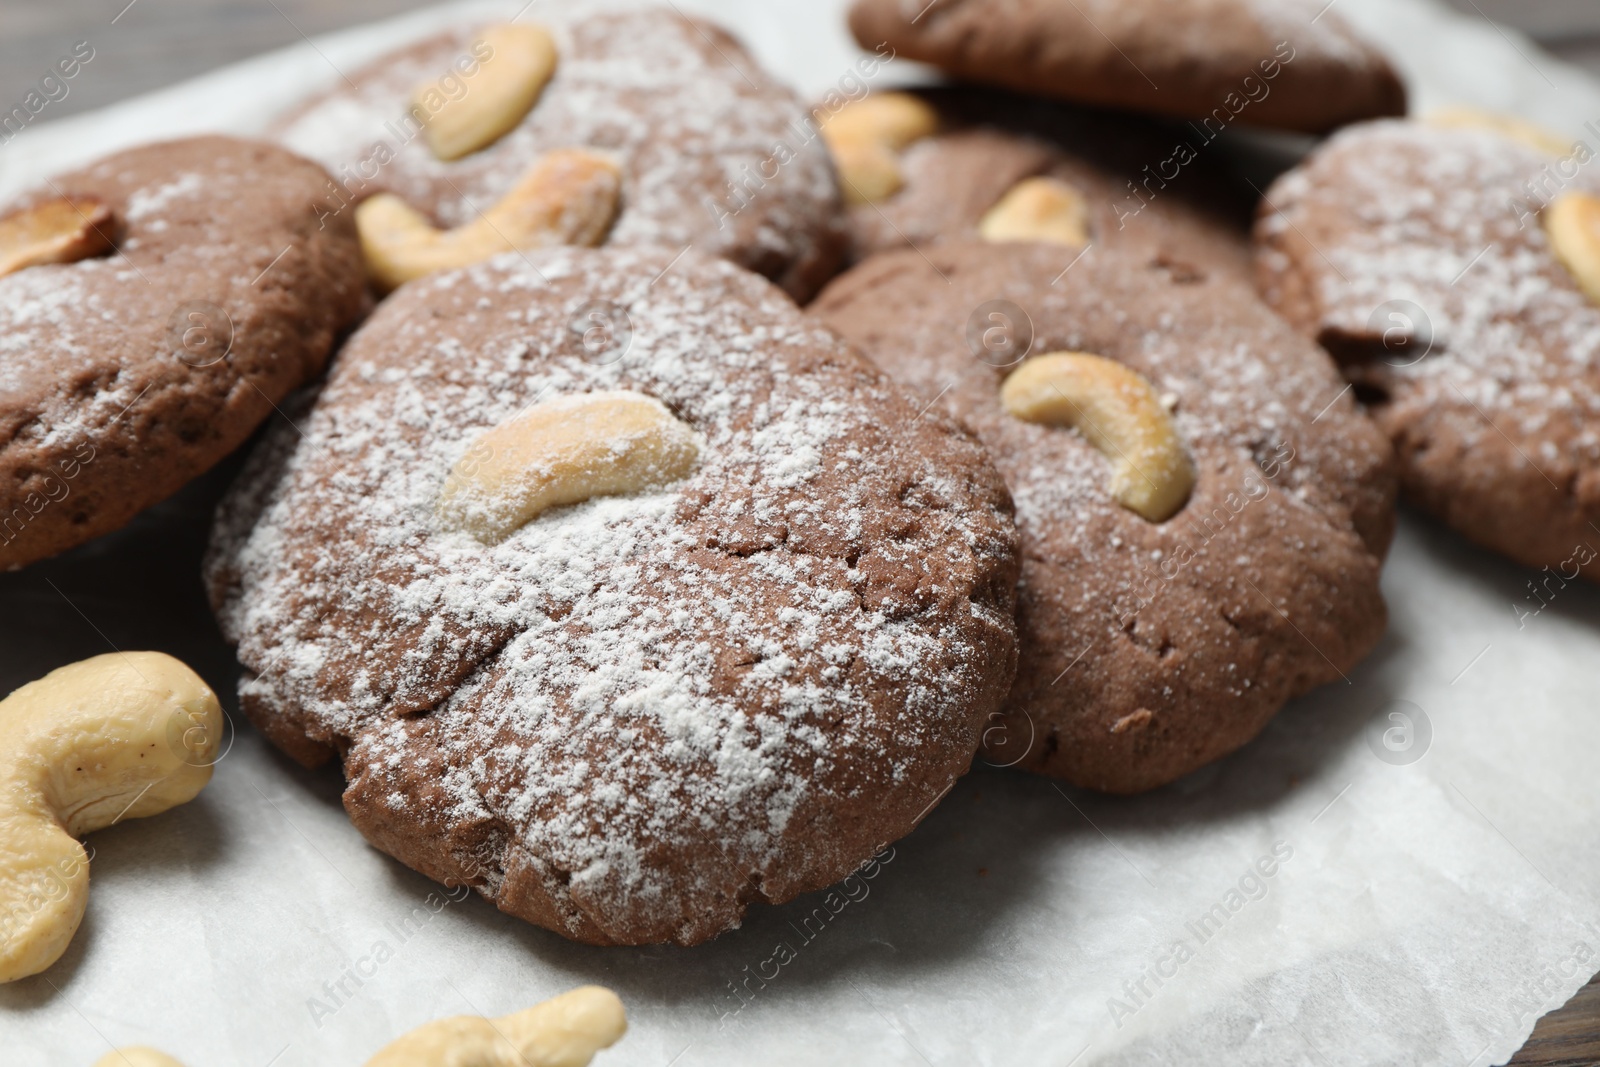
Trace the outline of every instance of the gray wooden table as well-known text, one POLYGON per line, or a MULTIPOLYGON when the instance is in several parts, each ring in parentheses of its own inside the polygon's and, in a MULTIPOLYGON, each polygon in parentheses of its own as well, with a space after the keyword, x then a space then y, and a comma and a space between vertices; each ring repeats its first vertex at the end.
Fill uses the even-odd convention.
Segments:
MULTIPOLYGON (((434 0, 131 0, 0 0, 0 106, 7 110, 24 96, 57 59, 82 40, 95 50, 92 62, 38 116, 39 123, 100 107, 314 35, 426 6, 434 0)), ((1553 52, 1600 74, 1600 0, 1450 0, 1465 12, 1491 16, 1525 27, 1553 52)), ((1512 1062, 1513 1067, 1593 1067, 1600 1062, 1600 981, 1598 977, 1562 1009, 1541 1020, 1531 1040, 1512 1062)))

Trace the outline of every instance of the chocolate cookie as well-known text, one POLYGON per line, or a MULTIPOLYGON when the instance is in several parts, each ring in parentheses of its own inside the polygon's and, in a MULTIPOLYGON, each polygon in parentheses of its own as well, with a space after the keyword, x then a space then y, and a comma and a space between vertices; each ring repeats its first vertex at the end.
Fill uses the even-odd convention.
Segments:
POLYGON ((549 152, 577 148, 603 152, 621 167, 621 205, 607 238, 609 245, 687 247, 724 257, 770 278, 800 300, 808 297, 839 267, 846 233, 837 186, 826 152, 797 97, 763 71, 743 47, 719 27, 664 8, 594 14, 552 12, 509 25, 517 32, 548 30, 549 79, 518 87, 532 91, 516 99, 506 131, 473 149, 484 137, 440 147, 441 130, 453 136, 461 121, 450 110, 498 99, 502 83, 540 60, 513 54, 512 42, 495 43, 507 27, 473 28, 439 34, 377 59, 282 119, 274 132, 286 145, 324 163, 338 179, 339 194, 355 202, 377 192, 394 193, 443 228, 470 224, 497 203, 549 152))
POLYGON ((1600 509, 1600 309, 1558 254, 1563 242, 1577 246, 1568 255, 1580 270, 1586 243, 1592 263, 1600 228, 1569 209, 1600 194, 1600 179, 1582 165, 1588 157, 1557 159, 1494 131, 1385 121, 1343 132, 1273 186, 1256 229, 1258 280, 1262 293, 1288 320, 1331 350, 1397 448, 1403 487, 1414 501, 1474 540, 1531 566, 1551 565, 1600 577, 1594 545, 1600 509))
POLYGON ((437 880, 474 886, 501 909, 580 941, 603 944, 702 941, 737 924, 750 901, 780 902, 835 881, 913 827, 967 766, 1014 673, 1015 531, 1004 483, 976 445, 941 417, 922 417, 886 377, 759 277, 691 251, 570 249, 502 258, 403 287, 350 341, 302 427, 272 432, 220 510, 207 572, 213 604, 246 669, 240 705, 268 738, 307 765, 340 756, 350 817, 374 845, 437 880))
POLYGON ((360 251, 348 216, 331 215, 326 175, 318 166, 274 146, 222 137, 204 137, 133 149, 53 179, 0 214, 0 566, 17 568, 123 526, 140 510, 162 500, 241 444, 287 394, 321 372, 334 342, 364 309, 360 251))
POLYGON ((944 409, 983 442, 1014 493, 1023 559, 1018 601, 1019 671, 1005 711, 984 734, 988 758, 1115 793, 1137 793, 1171 781, 1249 741, 1287 699, 1348 673, 1376 643, 1386 626, 1378 572, 1393 526, 1393 458, 1381 434, 1359 413, 1328 358, 1261 306, 1245 280, 1106 252, 1084 260, 1053 284, 1070 252, 1042 246, 951 245, 878 255, 832 283, 813 305, 817 313, 928 403, 944 409), (996 329, 1011 334, 1011 346, 983 344, 996 329))
POLYGON ((1319 0, 1078 0, 1061 3, 1020 3, 1015 0, 857 0, 850 14, 850 27, 863 48, 892 48, 902 56, 930 63, 959 78, 1080 102, 1170 115, 1221 128, 1239 124, 1317 133, 1363 119, 1406 113, 1404 85, 1381 52, 1319 0))
POLYGON ((1056 243, 1130 248, 1131 253, 1248 270, 1247 230, 1256 195, 1241 183, 1235 188, 1203 154, 1207 142, 1190 128, 1062 105, 1006 92, 953 87, 884 92, 816 112, 835 151, 850 208, 854 257, 945 240, 977 240, 988 231, 994 240, 1026 240, 1027 234, 1005 224, 1005 217, 1030 186, 1062 184, 1063 207, 1078 219, 1075 231, 1059 235, 1056 243), (893 135, 908 113, 915 128, 883 153, 851 142, 893 135), (893 167, 886 182, 871 171, 884 165, 893 167))

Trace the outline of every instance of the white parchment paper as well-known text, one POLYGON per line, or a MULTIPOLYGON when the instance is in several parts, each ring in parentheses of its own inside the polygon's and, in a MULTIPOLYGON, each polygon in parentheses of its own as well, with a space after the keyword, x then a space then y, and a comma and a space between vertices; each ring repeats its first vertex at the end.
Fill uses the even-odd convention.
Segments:
MULTIPOLYGON (((741 929, 697 949, 587 949, 502 915, 474 896, 450 894, 367 847, 343 816, 337 774, 300 772, 243 724, 211 787, 192 805, 95 835, 90 914, 64 960, 44 975, 0 989, 0 1063, 22 1067, 86 1066, 114 1045, 151 1043, 198 1067, 351 1066, 402 1031, 441 1014, 504 1014, 588 980, 616 988, 629 1006, 631 1031, 601 1064, 952 1064, 1484 1065, 1508 1059, 1542 1013, 1559 1006, 1600 967, 1600 804, 1595 787, 1600 589, 1557 582, 1477 551, 1429 522, 1406 515, 1385 577, 1392 627, 1380 650, 1348 679, 1293 704, 1245 751, 1150 797, 1116 800, 980 767, 911 836, 838 891, 755 912, 741 929)), ((232 706, 232 662, 207 619, 195 572, 207 515, 231 464, 111 539, 0 580, 0 666, 11 685, 107 647, 162 647, 193 661, 232 706)), ((0 195, 118 147, 203 130, 256 131, 278 109, 395 43, 452 19, 514 13, 516 3, 435 9, 309 42, 101 112, 32 128, 0 151, 0 195)), ((1456 101, 1517 111, 1600 145, 1600 90, 1509 32, 1451 14, 1430 0, 1339 0, 1339 10, 1383 40, 1408 71, 1419 109, 1456 101)), ((859 55, 842 27, 843 0, 681 1, 734 27, 769 66, 814 97, 839 84, 859 55)), ((919 76, 897 62, 878 83, 919 76)))

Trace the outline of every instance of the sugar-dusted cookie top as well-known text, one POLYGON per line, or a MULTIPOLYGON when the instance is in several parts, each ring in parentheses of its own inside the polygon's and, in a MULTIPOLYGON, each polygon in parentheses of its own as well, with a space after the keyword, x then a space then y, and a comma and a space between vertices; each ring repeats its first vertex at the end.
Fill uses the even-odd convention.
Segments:
POLYGON ((759 277, 696 253, 601 248, 505 257, 402 287, 350 341, 310 414, 270 435, 220 512, 207 577, 223 628, 247 670, 240 702, 262 732, 305 763, 341 756, 353 820, 377 846, 435 878, 474 885, 506 912, 592 943, 698 942, 736 924, 750 901, 782 901, 832 882, 911 829, 965 768, 1014 671, 1015 534, 1005 487, 982 451, 944 418, 923 416, 885 376, 759 277), (631 491, 608 478, 643 471, 631 491))
POLYGON ((1273 185, 1256 229, 1257 276, 1262 293, 1290 322, 1331 349, 1396 447, 1404 486, 1415 501, 1476 541, 1531 565, 1569 567, 1600 575, 1594 550, 1600 502, 1600 308, 1559 252, 1564 239, 1573 266, 1597 262, 1600 181, 1579 158, 1558 159, 1491 130, 1384 121, 1347 130, 1273 185))
POLYGON ((44 241, 50 228, 77 227, 91 244, 0 275, 0 567, 18 567, 116 529, 205 470, 245 440, 287 394, 320 372, 337 337, 359 316, 365 299, 360 254, 349 215, 335 215, 322 168, 275 146, 221 137, 205 137, 132 149, 50 180, 29 196, 0 209, 0 258, 22 244, 44 241))
POLYGON ((837 185, 824 148, 797 97, 774 79, 724 29, 666 8, 606 12, 601 4, 525 14, 514 26, 548 29, 555 66, 530 107, 509 131, 461 157, 441 160, 429 138, 430 108, 470 105, 492 90, 486 81, 499 75, 483 41, 495 28, 470 25, 425 39, 375 60, 284 117, 274 130, 281 142, 327 165, 352 201, 380 191, 396 194, 443 228, 471 223, 505 196, 542 156, 564 149, 589 149, 613 158, 622 168, 621 206, 606 241, 612 245, 692 246, 764 274, 798 298, 809 297, 835 269, 843 250, 844 230, 837 185), (441 84, 430 97, 418 87, 441 84))
POLYGON ((1249 741, 1287 699, 1347 674, 1379 640, 1387 617, 1377 579, 1393 523, 1393 460, 1383 436, 1359 412, 1327 357, 1261 305, 1245 280, 1222 271, 1196 273, 1105 250, 1061 274, 1071 251, 1040 245, 949 244, 876 256, 829 285, 813 309, 928 404, 942 408, 983 442, 1014 494, 1023 561, 1018 597, 1019 669, 1003 725, 985 733, 989 761, 1038 771, 1111 792, 1137 792, 1169 782, 1249 741), (982 343, 1001 329, 1015 341, 1011 348, 982 343))
POLYGON ((1358 120, 1406 113, 1405 87, 1380 50, 1355 31, 1325 0, 1068 0, 1024 3, 1013 0, 856 0, 850 14, 850 28, 865 49, 892 48, 904 57, 924 61, 962 79, 1087 103, 1169 115, 1228 127, 1235 123, 1318 133, 1358 120))

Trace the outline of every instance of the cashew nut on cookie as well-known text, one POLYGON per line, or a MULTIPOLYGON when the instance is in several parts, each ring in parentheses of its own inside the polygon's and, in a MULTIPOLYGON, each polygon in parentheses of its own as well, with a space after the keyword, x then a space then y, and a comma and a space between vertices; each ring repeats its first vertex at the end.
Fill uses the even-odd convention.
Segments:
POLYGON ((695 433, 656 399, 633 392, 613 391, 561 397, 532 406, 484 433, 457 463, 444 484, 437 509, 446 528, 467 530, 486 543, 498 542, 546 510, 599 496, 628 494, 686 477, 699 457, 699 443, 695 433))
POLYGON ((908 146, 937 132, 940 119, 932 107, 917 97, 906 93, 890 92, 874 94, 850 103, 822 121, 821 133, 831 152, 843 183, 846 201, 865 205, 888 200, 905 184, 898 157, 908 146))
POLYGON ((1089 243, 1088 223, 1089 209, 1082 193, 1069 183, 1050 177, 1032 177, 1018 182, 984 215, 979 224, 980 235, 989 242, 1038 242, 1080 247, 1089 243))
POLYGON ((193 799, 210 779, 222 731, 222 713, 216 697, 195 672, 164 653, 111 653, 63 667, 15 691, 0 704, 0 963, 0 983, 36 974, 53 964, 66 949, 84 914, 88 891, 88 857, 77 838, 125 819, 152 816, 193 799))
POLYGON ((1196 481, 1195 469, 1170 415, 1152 386, 1141 374, 1111 359, 1082 353, 1054 353, 1027 360, 1008 377, 1001 389, 1001 404, 1010 415, 1028 422, 1075 428, 1110 462, 1113 471, 1110 493, 1119 503, 1152 522, 1166 521, 1184 505, 1196 481))
POLYGON ((621 173, 618 164, 605 156, 579 149, 563 149, 546 154, 507 195, 468 224, 443 232, 398 196, 385 193, 368 198, 357 208, 356 221, 368 272, 376 286, 386 292, 410 280, 438 271, 467 266, 504 252, 562 245, 598 246, 605 239, 616 216, 621 191, 621 173))
MULTIPOLYGON (((519 1012, 495 1019, 473 1016, 452 1017, 424 1024, 384 1047, 364 1067, 585 1067, 598 1051, 617 1042, 626 1030, 625 1010, 619 998, 612 991, 597 986, 584 986, 519 1012)), ((93 1067, 183 1067, 177 1060, 141 1046, 108 1053, 93 1067)))
POLYGON ((116 216, 105 203, 93 197, 58 198, 0 217, 0 277, 33 266, 70 263, 107 252, 112 248, 116 216))
POLYGON ((511 22, 486 29, 473 44, 473 53, 485 55, 465 92, 453 93, 444 80, 435 80, 419 86, 413 96, 413 114, 428 116, 424 130, 431 151, 441 161, 453 161, 489 146, 517 126, 538 101, 557 66, 557 50, 550 32, 539 25, 511 22))
POLYGON ((1544 226, 1553 251, 1592 302, 1600 305, 1600 197, 1577 191, 1569 191, 1562 194, 1544 211, 1543 218, 1544 226))
POLYGON ((1563 157, 1573 150, 1574 141, 1519 117, 1474 108, 1457 106, 1436 109, 1428 114, 1423 121, 1428 125, 1448 129, 1481 129, 1496 132, 1552 157, 1563 157))

